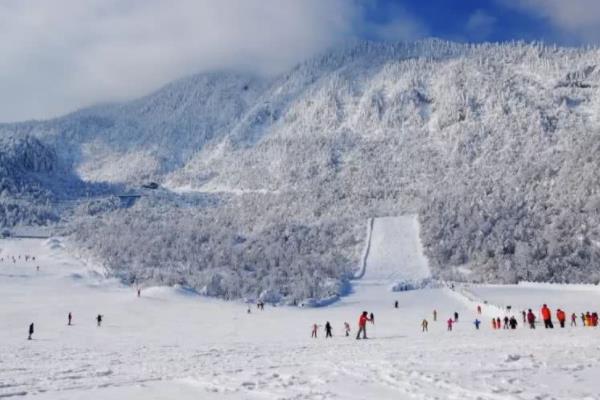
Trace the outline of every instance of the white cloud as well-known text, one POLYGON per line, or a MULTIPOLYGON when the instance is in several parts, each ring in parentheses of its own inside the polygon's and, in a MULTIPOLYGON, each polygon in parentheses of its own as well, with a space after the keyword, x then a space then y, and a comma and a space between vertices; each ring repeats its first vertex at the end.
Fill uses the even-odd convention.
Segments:
POLYGON ((560 30, 564 38, 571 42, 579 41, 584 42, 600 43, 600 1, 596 0, 499 0, 502 4, 508 7, 525 11, 531 14, 544 19, 560 30))
POLYGON ((181 76, 217 68, 243 69, 266 74, 278 72, 298 61, 351 36, 356 23, 361 17, 361 8, 356 1, 341 0, 51 0, 1 0, 0 8, 0 121, 14 121, 29 118, 43 118, 61 114, 92 103, 127 99, 139 96, 181 76))
POLYGON ((489 14, 482 10, 477 10, 470 15, 468 20, 466 24, 466 29, 470 36, 474 37, 477 39, 484 39, 492 33, 497 19, 489 14))

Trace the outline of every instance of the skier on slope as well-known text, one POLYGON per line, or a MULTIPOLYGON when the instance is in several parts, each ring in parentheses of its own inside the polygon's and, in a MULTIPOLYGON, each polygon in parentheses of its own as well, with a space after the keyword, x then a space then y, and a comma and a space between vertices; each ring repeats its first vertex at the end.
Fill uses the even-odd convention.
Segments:
POLYGON ((344 322, 344 324, 345 336, 348 337, 350 333, 351 327, 350 329, 350 324, 348 322, 344 322))
POLYGON ((96 319, 97 321, 97 327, 101 327, 102 320, 103 316, 99 314, 98 314, 96 319))
POLYGON ((524 309, 522 312, 522 322, 525 324, 527 321, 527 313, 524 309))
POLYGON ((326 334, 326 338, 332 338, 332 327, 329 321, 327 321, 325 325, 326 334))
POLYGON ((458 322, 459 315, 458 312, 454 312, 454 322, 458 322))
POLYGON ((452 331, 454 320, 451 318, 450 317, 447 321, 447 329, 448 331, 452 331))
POLYGON ((573 326, 577 326, 577 315, 574 313, 572 313, 571 318, 571 324, 572 328, 573 326))
POLYGON ((516 329, 516 328, 518 324, 517 319, 513 316, 512 316, 509 321, 510 329, 516 329))
POLYGON ((375 322, 374 319, 374 315, 371 311, 370 316, 370 318, 369 319, 372 325, 373 324, 374 326, 375 322))
POLYGON ((495 331, 497 328, 496 319, 494 318, 492 318, 492 327, 495 331))
POLYGON ((551 329, 553 328, 553 324, 551 318, 551 311, 547 306, 546 304, 543 304, 541 311, 542 318, 544 322, 544 325, 546 329, 550 328, 551 329))
POLYGON ((437 320, 437 312, 434 308, 433 313, 433 321, 436 322, 437 320))
POLYGON ((72 324, 72 314, 70 311, 68 314, 68 325, 71 326, 72 324))
POLYGON ((29 327, 29 331, 28 340, 32 340, 32 336, 34 332, 34 323, 32 322, 29 327))
POLYGON ((359 329, 357 334, 356 339, 360 339, 360 335, 362 331, 363 334, 363 339, 367 339, 366 332, 366 322, 370 320, 369 319, 367 311, 363 311, 359 318, 359 329))
POLYGON ((527 315, 527 321, 529 324, 530 329, 535 329, 535 325, 536 317, 534 313, 533 313, 531 309, 529 309, 527 315))
POLYGON ((423 319, 421 324, 422 328, 422 332, 428 332, 428 321, 425 319, 423 319))
POLYGON ((311 337, 313 338, 317 338, 318 327, 319 327, 316 323, 314 325, 313 323, 311 337))
POLYGON ((479 330, 479 325, 480 327, 481 322, 480 320, 476 318, 474 322, 474 323, 476 330, 479 330))
POLYGON ((509 317, 507 316, 505 316, 503 320, 504 322, 503 330, 504 329, 509 329, 509 317))
POLYGON ((559 322, 561 328, 563 328, 565 327, 566 315, 564 311, 560 309, 557 309, 556 315, 559 322))
POLYGON ((481 305, 478 305, 477 308, 477 312, 480 316, 482 312, 482 310, 481 305))

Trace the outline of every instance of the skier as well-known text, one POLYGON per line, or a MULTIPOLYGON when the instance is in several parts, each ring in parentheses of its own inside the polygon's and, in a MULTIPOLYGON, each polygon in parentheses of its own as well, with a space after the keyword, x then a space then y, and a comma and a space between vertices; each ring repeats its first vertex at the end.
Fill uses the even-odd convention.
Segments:
POLYGON ((375 324, 374 319, 374 315, 371 311, 370 316, 370 321, 373 325, 375 324))
POLYGON ((476 328, 476 330, 479 330, 479 327, 481 322, 480 320, 476 318, 474 322, 474 324, 476 328))
POLYGON ((559 322, 561 328, 564 328, 565 326, 566 315, 565 312, 560 309, 557 309, 556 315, 559 322))
POLYGON ((576 328, 577 324, 577 315, 574 313, 572 313, 571 318, 571 327, 575 326, 576 328))
POLYGON ((394 306, 396 309, 399 308, 399 303, 396 299, 394 306))
POLYGON ((326 338, 332 337, 332 327, 329 321, 327 321, 325 325, 326 334, 326 338))
POLYGON ((509 329, 509 317, 507 316, 505 316, 503 322, 504 320, 504 324, 503 329, 509 329))
POLYGON ((72 324, 72 314, 70 311, 68 314, 68 325, 71 326, 72 324))
POLYGON ((482 312, 481 305, 478 305, 477 308, 477 312, 480 316, 482 312))
POLYGON ((527 321, 527 313, 524 309, 522 312, 522 318, 524 325, 527 321))
POLYGON ((313 338, 317 338, 318 326, 316 323, 314 324, 313 324, 311 336, 313 338))
POLYGON ((137 290, 137 296, 138 298, 141 297, 141 290, 139 287, 137 290))
POLYGON ((34 332, 34 323, 32 322, 29 327, 29 333, 28 340, 32 340, 32 336, 34 332))
POLYGON ((452 318, 449 318, 447 322, 447 329, 448 331, 452 331, 452 329, 454 321, 452 318))
POLYGON ((518 324, 517 319, 513 316, 512 316, 509 321, 510 329, 515 330, 518 324))
POLYGON ((97 327, 100 327, 102 322, 102 315, 98 314, 96 319, 97 321, 97 327))
POLYGON ((437 312, 434 308, 433 313, 433 321, 436 322, 437 320, 437 312))
POLYGON ((500 317, 497 317, 496 320, 497 329, 501 329, 502 327, 502 323, 500 317))
POLYGON ((586 322, 585 318, 585 314, 583 313, 581 313, 581 316, 582 326, 586 327, 584 326, 586 326, 585 322, 586 322))
POLYGON ((527 320, 529 324, 530 329, 535 329, 535 323, 536 317, 534 313, 533 313, 531 309, 529 309, 527 315, 527 320))
POLYGON ((425 319, 423 319, 421 324, 422 328, 422 332, 427 332, 428 330, 428 321, 425 319))
POLYGON ((350 329, 350 324, 348 322, 344 322, 345 336, 348 337, 350 333, 351 327, 350 329))
POLYGON ((552 330, 553 326, 551 318, 551 311, 547 306, 546 304, 543 304, 541 311, 542 318, 544 322, 544 325, 546 329, 550 328, 552 330))
POLYGON ((359 318, 359 329, 357 334, 356 339, 360 339, 360 335, 362 331, 363 334, 363 339, 367 339, 366 332, 366 322, 370 320, 369 319, 367 311, 363 311, 359 318))
POLYGON ((454 322, 458 322, 459 315, 458 312, 454 312, 454 322))
POLYGON ((492 327, 495 331, 497 328, 496 319, 494 318, 492 318, 492 327))

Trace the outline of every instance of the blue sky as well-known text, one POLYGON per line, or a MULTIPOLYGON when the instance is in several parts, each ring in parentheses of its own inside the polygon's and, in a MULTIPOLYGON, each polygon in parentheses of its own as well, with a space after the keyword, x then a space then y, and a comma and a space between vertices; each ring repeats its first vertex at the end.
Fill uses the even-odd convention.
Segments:
POLYGON ((434 37, 463 42, 534 40, 573 46, 600 44, 600 0, 176 0, 0 0, 0 122, 57 116, 99 102, 124 101, 142 96, 175 79, 200 72, 226 69, 265 75, 280 74, 302 60, 356 38, 395 41, 434 37))
MULTIPOLYGON (((414 37, 428 37, 432 36, 461 42, 504 41, 518 40, 537 41, 573 46, 599 43, 598 17, 600 6, 600 0, 374 0, 364 3, 365 16, 375 27, 384 24, 400 25, 405 22, 413 26, 414 37)), ((362 36, 375 40, 382 39, 376 29, 362 32, 362 36)))

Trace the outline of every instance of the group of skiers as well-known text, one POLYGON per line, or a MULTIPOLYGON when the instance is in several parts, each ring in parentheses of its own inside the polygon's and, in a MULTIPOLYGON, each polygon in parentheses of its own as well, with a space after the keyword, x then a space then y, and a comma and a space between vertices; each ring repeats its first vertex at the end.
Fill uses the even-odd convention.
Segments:
MULTIPOLYGON (((34 324, 33 322, 29 325, 28 336, 28 340, 32 340, 32 336, 34 333, 34 324)), ((101 327, 104 315, 98 314, 96 318, 97 327, 101 327)), ((67 316, 67 324, 68 326, 72 326, 73 316, 72 312, 69 312, 67 316)))
MULTIPOLYGON (((16 264, 17 260, 21 260, 22 259, 26 262, 33 262, 37 261, 35 256, 25 255, 17 255, 17 258, 13 255, 7 255, 6 258, 6 262, 8 262, 12 261, 13 264, 16 264)), ((5 259, 4 257, 0 257, 0 262, 4 263, 5 259)), ((40 268, 38 264, 36 267, 36 271, 38 271, 39 273, 40 268)))
MULTIPOLYGON (((581 313, 580 318, 581 318, 582 326, 587 327, 594 327, 598 326, 598 313, 596 312, 591 313, 588 311, 585 313, 581 313)), ((552 320, 552 313, 548 306, 545 303, 540 310, 540 315, 546 329, 551 329, 555 327, 552 320)), ((522 311, 523 321, 528 323, 530 329, 535 329, 536 325, 536 316, 530 308, 528 311, 522 311)), ((567 314, 560 307, 556 312, 556 318, 561 328, 565 328, 566 324, 567 314)), ((570 320, 570 326, 577 326, 577 322, 578 318, 576 313, 571 313, 570 320)))
MULTIPOLYGON (((375 320, 374 315, 371 311, 370 315, 367 311, 363 311, 359 316, 358 325, 358 331, 356 337, 357 340, 364 339, 368 339, 366 329, 368 321, 373 325, 375 324, 375 320)), ((328 320, 325 325, 325 332, 326 334, 325 338, 333 338, 332 329, 332 325, 328 320)), ((312 325, 311 338, 318 338, 318 331, 320 327, 316 322, 312 325)), ((349 322, 344 322, 344 328, 345 336, 349 338, 351 330, 349 322)))

